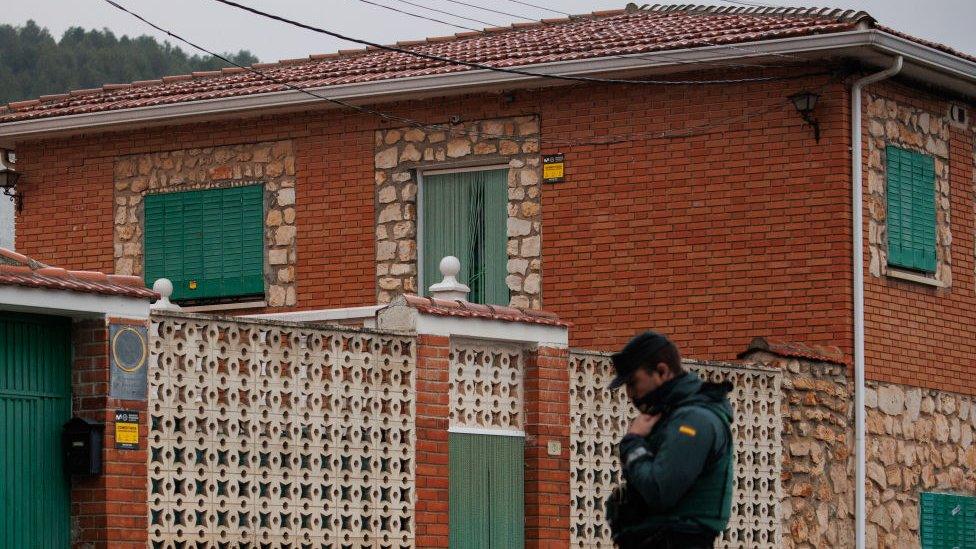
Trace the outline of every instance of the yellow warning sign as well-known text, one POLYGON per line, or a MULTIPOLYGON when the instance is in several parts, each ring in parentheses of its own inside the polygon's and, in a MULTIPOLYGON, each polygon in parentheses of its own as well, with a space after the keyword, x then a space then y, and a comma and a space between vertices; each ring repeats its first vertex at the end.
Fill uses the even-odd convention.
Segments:
POLYGON ((115 438, 116 448, 125 449, 137 449, 139 444, 139 426, 138 411, 117 410, 115 416, 115 438))
POLYGON ((559 182, 564 180, 564 154, 556 154, 552 155, 543 155, 543 181, 549 183, 559 182))

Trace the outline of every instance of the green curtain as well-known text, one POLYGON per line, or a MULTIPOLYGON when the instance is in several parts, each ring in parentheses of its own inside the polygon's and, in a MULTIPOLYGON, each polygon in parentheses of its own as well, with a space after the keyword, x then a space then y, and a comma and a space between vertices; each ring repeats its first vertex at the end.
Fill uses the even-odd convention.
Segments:
POLYGON ((441 259, 449 254, 459 258, 461 265, 459 281, 470 286, 469 302, 508 305, 510 300, 509 291, 505 280, 507 273, 507 169, 493 170, 460 172, 425 176, 423 180, 423 230, 421 246, 423 261, 423 277, 421 291, 425 295, 430 285, 441 280, 439 265, 441 259))

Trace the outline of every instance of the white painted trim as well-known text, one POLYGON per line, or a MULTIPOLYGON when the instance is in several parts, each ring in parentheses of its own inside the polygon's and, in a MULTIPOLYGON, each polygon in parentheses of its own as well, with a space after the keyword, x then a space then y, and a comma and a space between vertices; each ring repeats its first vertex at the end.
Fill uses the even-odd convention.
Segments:
POLYGON ((416 333, 423 334, 470 338, 482 340, 506 341, 530 344, 554 348, 568 348, 568 328, 564 327, 539 324, 467 317, 459 317, 424 314, 418 312, 415 329, 416 333))
MULTIPOLYGON (((429 288, 422 287, 424 258, 423 251, 423 220, 424 216, 423 206, 424 190, 423 177, 427 175, 442 175, 447 174, 480 171, 510 170, 511 166, 507 164, 489 164, 489 165, 453 168, 433 169, 426 170, 417 168, 416 175, 418 188, 416 209, 417 213, 417 226, 415 246, 417 251, 417 282, 418 296, 428 296, 429 288)), ((506 209, 506 220, 508 214, 506 209)))
POLYGON ((518 437, 526 437, 524 431, 505 429, 495 429, 479 427, 473 427, 456 426, 448 428, 448 433, 484 435, 518 437))
POLYGON ((891 266, 887 266, 885 274, 888 277, 930 286, 940 288, 947 287, 944 283, 934 278, 934 274, 930 275, 925 275, 910 271, 899 269, 891 266))
POLYGON ((260 308, 267 307, 267 302, 263 300, 259 301, 206 305, 192 306, 181 306, 181 310, 188 312, 206 313, 209 312, 233 310, 260 308))
MULTIPOLYGON (((834 56, 844 55, 877 61, 867 50, 905 56, 907 60, 962 81, 961 86, 976 96, 976 62, 972 61, 874 29, 741 43, 731 47, 724 45, 578 60, 518 66, 542 75, 592 75, 654 69, 687 70, 690 62, 701 64, 737 59, 761 59, 773 56, 828 52, 834 56)), ((38 138, 48 134, 69 134, 99 128, 103 129, 178 123, 195 119, 210 119, 235 113, 273 109, 294 111, 316 107, 336 107, 299 91, 291 90, 269 93, 29 120, 0 124, 0 145, 11 146, 17 141, 38 138)), ((428 95, 444 95, 468 93, 477 89, 496 89, 500 87, 539 86, 542 78, 484 70, 470 70, 447 74, 390 79, 371 82, 312 88, 313 92, 346 102, 367 103, 428 95)), ((546 81, 545 85, 562 85, 566 82, 546 81)))
POLYGON ((43 314, 81 317, 92 316, 113 316, 137 319, 145 319, 149 317, 149 299, 112 295, 86 293, 52 289, 32 288, 2 284, 0 288, 0 309, 5 310, 43 314))
POLYGON ((243 318, 263 319, 296 322, 308 322, 365 319, 374 319, 377 311, 386 305, 367 306, 332 309, 311 310, 288 312, 255 314, 251 315, 238 315, 243 318))

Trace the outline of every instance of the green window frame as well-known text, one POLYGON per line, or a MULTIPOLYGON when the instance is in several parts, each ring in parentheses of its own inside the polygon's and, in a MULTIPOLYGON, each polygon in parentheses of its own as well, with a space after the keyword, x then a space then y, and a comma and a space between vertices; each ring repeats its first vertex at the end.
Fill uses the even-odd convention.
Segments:
POLYGON ((976 497, 944 493, 922 492, 919 499, 920 540, 922 549, 944 549, 970 547, 976 547, 976 497))
POLYGON ((930 273, 936 272, 936 217, 934 157, 889 145, 886 149, 888 265, 930 273))
POLYGON ((420 248, 422 259, 421 294, 426 295, 430 285, 440 281, 439 263, 444 256, 452 255, 459 258, 462 267, 457 280, 470 287, 469 302, 509 306, 510 294, 507 284, 507 232, 508 168, 429 174, 424 174, 422 181, 420 248))
POLYGON ((257 184, 238 187, 146 195, 144 199, 144 241, 145 281, 150 287, 156 279, 164 277, 172 281, 174 288, 172 300, 210 300, 264 295, 264 186, 257 184))

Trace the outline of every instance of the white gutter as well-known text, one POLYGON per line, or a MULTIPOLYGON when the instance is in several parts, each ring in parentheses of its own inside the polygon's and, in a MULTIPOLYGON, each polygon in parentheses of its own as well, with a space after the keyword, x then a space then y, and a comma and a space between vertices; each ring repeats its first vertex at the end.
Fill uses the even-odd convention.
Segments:
MULTIPOLYGON (((737 59, 766 58, 772 56, 792 56, 822 52, 838 54, 853 48, 869 48, 884 53, 904 56, 918 65, 959 79, 968 80, 976 96, 976 62, 972 61, 877 30, 864 30, 706 47, 530 65, 517 67, 544 75, 593 75, 661 68, 680 69, 693 63, 699 66, 737 59)), ((0 124, 0 144, 12 145, 15 141, 40 137, 50 134, 166 123, 224 116, 234 113, 274 109, 297 110, 328 105, 324 101, 295 90, 222 98, 11 122, 0 124)), ((309 88, 313 92, 328 97, 354 103, 374 103, 426 94, 466 93, 478 88, 550 85, 556 82, 536 77, 482 70, 468 70, 447 74, 391 79, 361 83, 309 88)))
POLYGON ((903 57, 899 55, 890 68, 855 81, 851 91, 851 116, 853 209, 854 339, 855 399, 855 423, 856 517, 856 549, 864 549, 866 528, 865 483, 866 456, 865 451, 865 419, 864 396, 865 387, 864 356, 864 281, 862 225, 863 221, 862 200, 863 185, 862 178, 862 123, 861 119, 862 89, 866 86, 893 76, 901 71, 903 64, 903 57))

